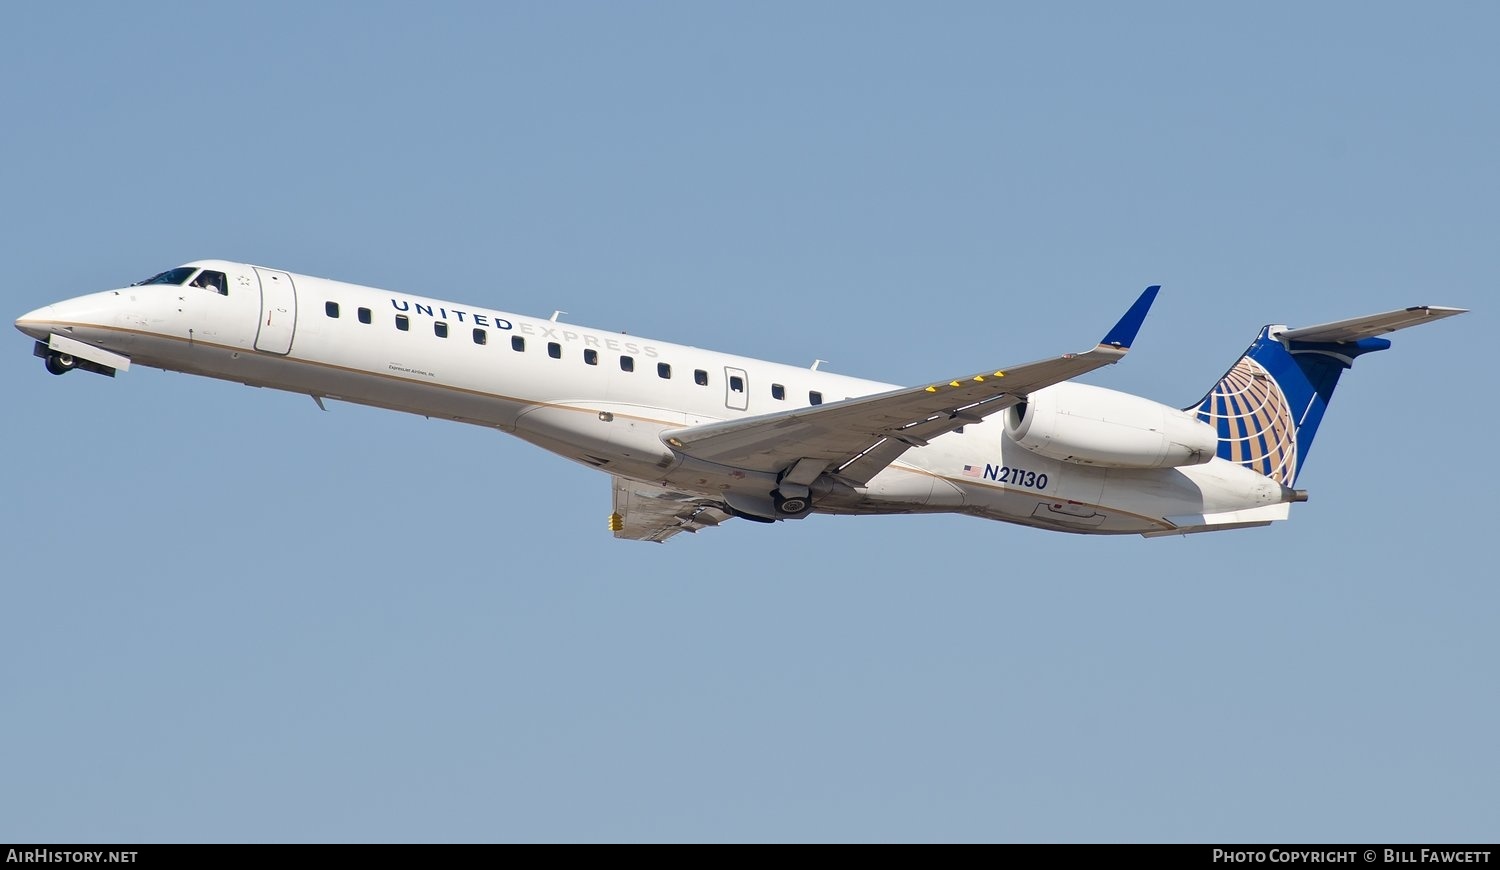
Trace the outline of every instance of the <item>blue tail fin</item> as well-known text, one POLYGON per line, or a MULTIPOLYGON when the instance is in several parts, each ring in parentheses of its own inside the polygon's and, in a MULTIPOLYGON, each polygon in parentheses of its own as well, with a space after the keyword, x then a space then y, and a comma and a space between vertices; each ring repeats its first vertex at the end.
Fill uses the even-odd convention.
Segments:
POLYGON ((1197 406, 1197 417, 1217 429, 1219 440, 1217 456, 1258 472, 1290 488, 1295 483, 1341 374, 1362 354, 1387 349, 1391 343, 1376 336, 1429 321, 1464 313, 1466 309, 1419 306, 1304 328, 1265 327, 1242 357, 1197 406))
POLYGON ((1233 367, 1197 406, 1197 417, 1217 429, 1219 440, 1217 456, 1258 472, 1288 487, 1293 487, 1341 374, 1358 355, 1389 348, 1389 340, 1367 337, 1351 342, 1315 342, 1288 340, 1273 334, 1273 327, 1266 327, 1233 367))

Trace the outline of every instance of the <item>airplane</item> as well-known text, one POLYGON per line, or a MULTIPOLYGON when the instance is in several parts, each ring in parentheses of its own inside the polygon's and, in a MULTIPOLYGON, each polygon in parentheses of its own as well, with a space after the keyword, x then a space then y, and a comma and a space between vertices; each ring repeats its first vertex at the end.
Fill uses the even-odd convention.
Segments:
POLYGON ((955 513, 1068 533, 1163 536, 1264 526, 1286 518, 1307 493, 1294 487, 1339 377, 1359 356, 1390 347, 1383 334, 1462 313, 1462 308, 1419 306, 1308 327, 1267 326, 1199 402, 1182 409, 1073 379, 1125 357, 1160 289, 1149 286, 1093 348, 1019 365, 986 368, 946 379, 905 387, 584 327, 492 309, 222 260, 199 260, 130 285, 52 303, 15 321, 53 375, 82 370, 112 377, 136 364, 310 395, 320 408, 338 400, 494 428, 613 476, 613 501, 607 528, 618 538, 660 542, 737 518, 769 524, 813 515, 955 513))

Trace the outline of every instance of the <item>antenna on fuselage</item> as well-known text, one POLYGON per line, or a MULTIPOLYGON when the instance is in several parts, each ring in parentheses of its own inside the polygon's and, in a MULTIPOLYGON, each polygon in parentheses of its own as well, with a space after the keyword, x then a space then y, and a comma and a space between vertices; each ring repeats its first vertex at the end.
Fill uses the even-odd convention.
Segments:
POLYGON ((820 364, 828 361, 820 359, 816 359, 810 367, 810 370, 817 371, 820 364))
POLYGON ((556 323, 561 315, 569 313, 562 310, 555 310, 549 319, 549 322, 553 322, 556 323))

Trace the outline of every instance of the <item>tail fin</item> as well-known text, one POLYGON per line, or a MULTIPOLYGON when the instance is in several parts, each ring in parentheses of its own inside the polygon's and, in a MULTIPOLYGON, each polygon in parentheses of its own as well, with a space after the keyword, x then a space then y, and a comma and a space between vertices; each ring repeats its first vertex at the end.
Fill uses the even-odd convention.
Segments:
POLYGON ((1219 440, 1217 455, 1267 476, 1290 488, 1294 485, 1339 378, 1359 355, 1390 348, 1390 342, 1376 336, 1425 322, 1463 313, 1465 309, 1422 306, 1298 329, 1267 325, 1240 359, 1197 406, 1197 417, 1217 429, 1219 440))

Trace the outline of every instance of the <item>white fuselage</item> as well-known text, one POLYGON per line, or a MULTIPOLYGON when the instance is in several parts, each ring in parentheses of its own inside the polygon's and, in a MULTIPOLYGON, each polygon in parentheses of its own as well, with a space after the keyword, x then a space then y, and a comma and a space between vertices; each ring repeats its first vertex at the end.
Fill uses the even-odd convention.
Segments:
MULTIPOLYGON (((79 297, 31 312, 17 326, 40 340, 62 335, 127 357, 133 363, 492 427, 611 474, 708 496, 739 492, 762 494, 775 487, 775 478, 684 457, 663 443, 662 432, 726 419, 767 414, 891 390, 892 385, 499 311, 223 261, 200 261, 192 265, 224 272, 227 293, 180 285, 140 285, 79 297)), ((821 493, 816 510, 829 513, 957 512, 1051 529, 1090 533, 1160 533, 1206 525, 1256 524, 1286 517, 1285 493, 1274 481, 1220 458, 1191 467, 1141 470, 1097 467, 1044 457, 1009 440, 999 419, 987 419, 910 449, 863 487, 821 493)), ((1048 391, 1099 390, 1062 382, 1048 391)))

